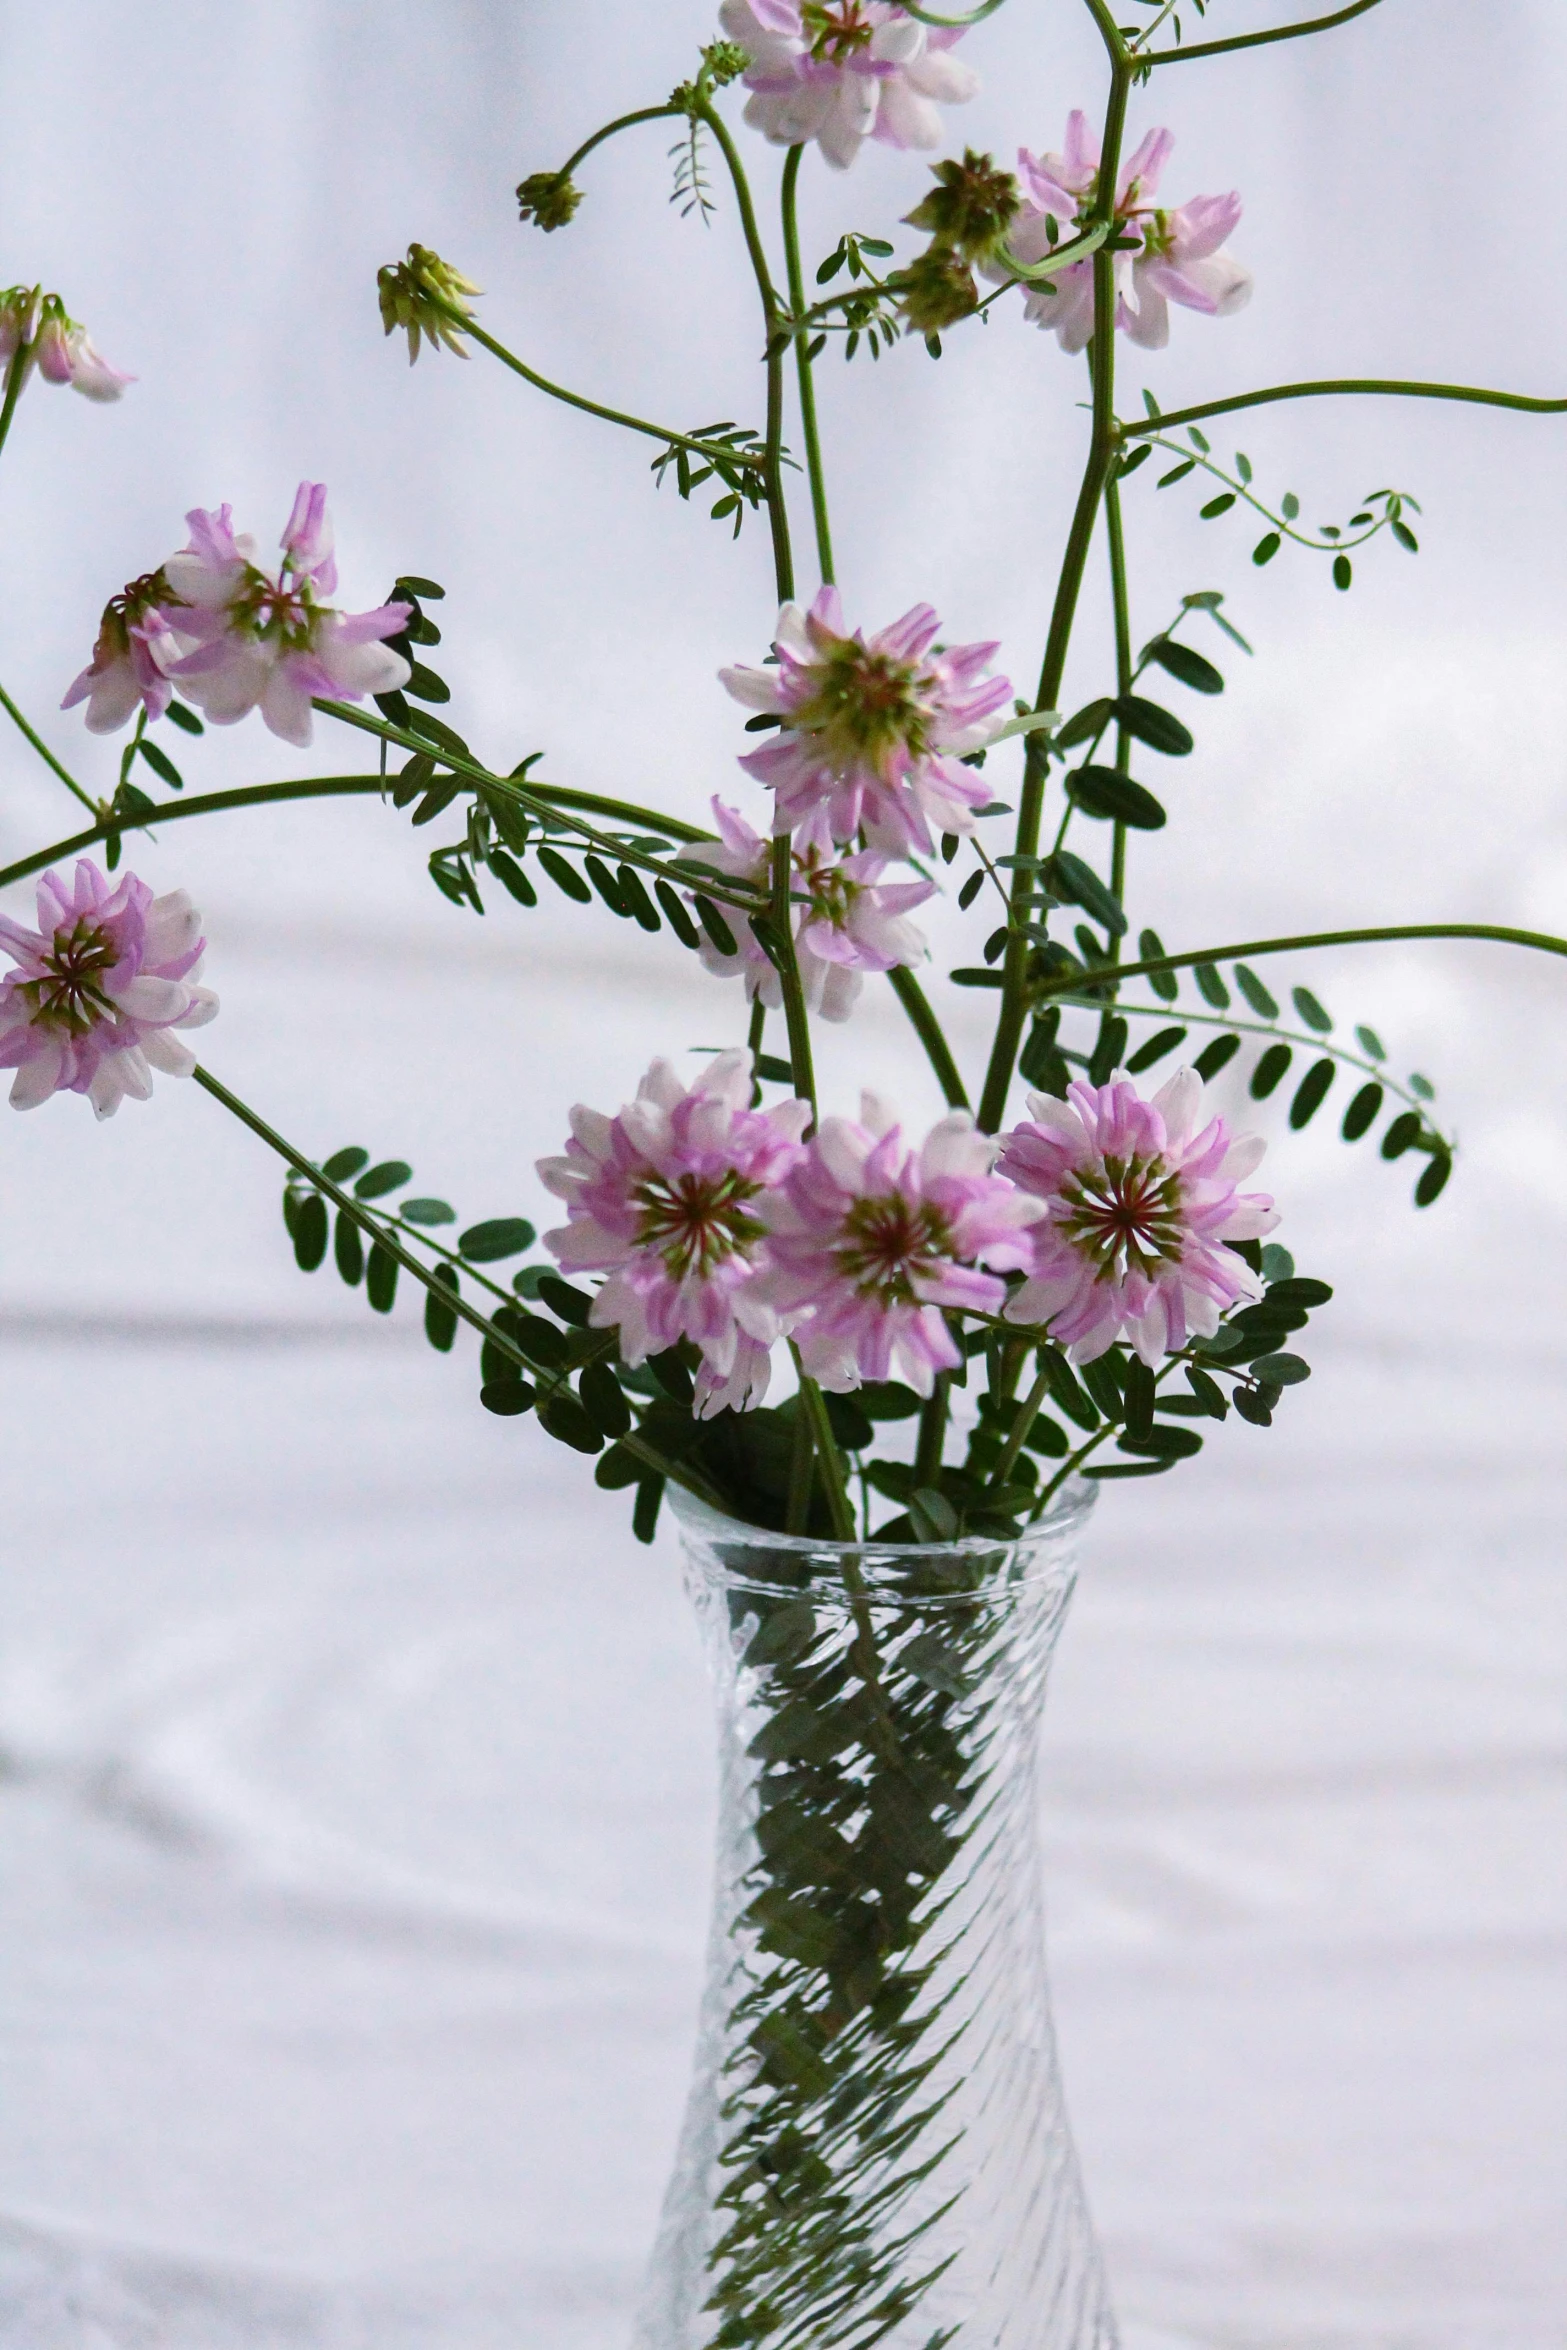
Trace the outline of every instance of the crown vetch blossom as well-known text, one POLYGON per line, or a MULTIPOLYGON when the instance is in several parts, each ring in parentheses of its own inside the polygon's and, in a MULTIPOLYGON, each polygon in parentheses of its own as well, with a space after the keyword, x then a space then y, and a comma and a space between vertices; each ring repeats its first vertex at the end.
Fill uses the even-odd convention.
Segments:
POLYGON ((25 350, 24 376, 35 368, 50 383, 67 384, 88 398, 100 403, 116 401, 134 377, 114 368, 97 350, 85 328, 69 317, 58 295, 42 296, 39 289, 16 286, 0 292, 0 368, 8 367, 19 350, 25 350))
POLYGON ((811 1107, 801 1100, 752 1111, 751 1055, 736 1049, 717 1056, 689 1090, 667 1060, 654 1060, 631 1103, 612 1118, 582 1105, 574 1107, 566 1153, 537 1163, 541 1179, 568 1206, 568 1224, 543 1237, 564 1268, 609 1272, 590 1310, 592 1327, 618 1330, 621 1357, 632 1366, 688 1337, 703 1354, 695 1398, 698 1417, 759 1405, 768 1385, 771 1349, 784 1325, 757 1288, 757 1262, 764 1235, 756 1204, 797 1158, 811 1107))
MULTIPOLYGON (((1251 273, 1222 247, 1243 212, 1239 193, 1196 197, 1176 210, 1163 210, 1150 203, 1175 142, 1170 130, 1151 131, 1123 166, 1114 211, 1118 237, 1139 239, 1137 251, 1115 253, 1116 325, 1143 349, 1161 349, 1168 343, 1170 301, 1210 315, 1228 316, 1247 305, 1254 285, 1251 273)), ((1069 118, 1064 152, 1037 156, 1020 149, 1019 168, 1027 199, 1007 243, 1019 260, 1032 264, 1046 260, 1054 243, 1070 236, 1092 204, 1099 176, 1100 149, 1085 115, 1078 109, 1069 118)), ((1055 332, 1063 350, 1076 353, 1087 347, 1093 328, 1093 264, 1087 260, 1064 269, 1056 287, 1028 288, 1024 311, 1036 323, 1055 332)), ((1004 262, 986 265, 986 275, 1005 278, 1004 262)))
POLYGON ((906 1142, 890 1106, 866 1092, 859 1121, 829 1116, 778 1187, 756 1205, 770 1236, 769 1261, 758 1278, 761 1291, 787 1318, 803 1317, 793 1332, 805 1371, 830 1391, 845 1392, 865 1381, 898 1378, 928 1397, 936 1371, 958 1367, 961 1357, 941 1308, 998 1313, 1007 1293, 998 1273, 1024 1268, 1032 1261, 1027 1228, 1046 1213, 1042 1203, 991 1172, 997 1145, 962 1111, 941 1118, 920 1148, 906 1142))
POLYGON ((1259 1238, 1279 1221, 1270 1196, 1236 1189, 1262 1158, 1266 1144, 1257 1136, 1233 1138, 1221 1117, 1202 1125, 1203 1083, 1195 1071, 1183 1068, 1149 1102, 1124 1078, 1100 1088, 1074 1081, 1064 1100, 1031 1094, 1030 1118, 1005 1137, 999 1168, 1044 1204, 1047 1219, 1034 1226, 1032 1274, 1007 1304, 1008 1319, 1044 1327, 1080 1363, 1103 1355, 1123 1334, 1150 1367, 1194 1337, 1210 1337, 1232 1305, 1261 1296, 1263 1285, 1227 1242, 1259 1238))
POLYGON ((975 811, 991 796, 976 771, 961 764, 962 756, 986 745, 999 730, 1012 690, 1008 679, 985 675, 998 646, 992 642, 933 649, 941 625, 933 608, 922 603, 873 636, 847 632, 839 590, 827 585, 805 612, 793 603, 782 606, 775 641, 777 667, 730 666, 719 673, 726 688, 742 705, 783 719, 779 739, 740 759, 740 765, 775 792, 774 834, 794 832, 801 847, 853 842, 863 829, 868 846, 890 856, 932 850, 932 832, 971 831, 975 811))
POLYGON ((410 617, 411 607, 398 601, 360 614, 338 612, 319 599, 336 591, 337 573, 324 484, 301 483, 282 539, 283 563, 274 573, 258 565, 254 537, 233 532, 231 507, 187 514, 191 542, 162 566, 172 596, 164 615, 181 643, 182 656, 170 672, 191 701, 216 725, 235 724, 258 706, 270 731, 303 748, 312 741, 312 696, 358 698, 399 689, 411 675, 408 661, 381 641, 396 634, 410 617))
MULTIPOLYGON (((832 1023, 848 1019, 863 985, 863 973, 915 965, 924 959, 927 941, 906 914, 935 893, 934 882, 881 883, 889 859, 874 850, 836 858, 813 846, 793 851, 794 887, 808 902, 797 907, 794 933, 799 974, 808 1007, 832 1023)), ((717 977, 744 975, 747 996, 775 1008, 783 1001, 780 976, 747 924, 736 925, 737 953, 726 956, 703 934, 700 960, 717 977)), ((725 873, 753 881, 765 881, 770 869, 770 845, 743 817, 714 796, 712 807, 721 845, 710 854, 713 865, 725 873)))
POLYGON ((114 886, 92 860, 83 858, 69 883, 51 870, 37 888, 37 932, 0 914, 0 946, 17 966, 0 981, 0 1067, 17 1070, 9 1098, 19 1110, 34 1107, 59 1089, 87 1093, 100 1120, 113 1114, 122 1097, 149 1098, 154 1068, 178 1077, 191 1074, 196 1058, 172 1031, 203 1026, 216 1015, 219 1001, 211 991, 196 984, 204 950, 200 917, 183 889, 155 898, 149 886, 128 872, 114 886))
POLYGON ((930 29, 889 0, 724 0, 719 12, 724 31, 748 53, 746 120, 776 144, 795 145, 815 139, 828 163, 842 170, 852 164, 865 137, 902 149, 935 149, 944 137, 938 105, 966 102, 980 87, 977 75, 949 54, 964 29, 930 29))
POLYGON ((185 649, 171 627, 168 607, 177 603, 162 567, 131 582, 105 607, 90 663, 73 682, 59 706, 65 710, 87 700, 86 723, 89 731, 102 735, 120 729, 140 704, 151 721, 162 717, 174 693, 168 673, 185 649))

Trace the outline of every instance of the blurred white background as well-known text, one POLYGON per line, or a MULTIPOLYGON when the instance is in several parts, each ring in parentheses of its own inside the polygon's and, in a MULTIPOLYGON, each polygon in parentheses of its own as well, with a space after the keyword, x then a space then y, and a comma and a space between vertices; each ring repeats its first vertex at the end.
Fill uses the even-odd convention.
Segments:
MULTIPOLYGON (((272 1164, 202 1096, 172 1085, 99 1130, 76 1098, 0 1127, 5 1633, 0 1669, 0 1837, 8 1913, 0 2030, 0 2341, 12 2345, 607 2350, 622 2339, 679 2112, 702 1938, 709 1800, 705 1698, 669 1545, 649 1556, 556 1448, 476 1409, 473 1372, 289 1261, 272 1164)), ((1567 1127, 1562 966, 1478 948, 1359 951, 1288 970, 1435 1078, 1464 1154, 1443 1202, 1415 1217, 1407 1174, 1316 1129, 1269 1160, 1297 1257, 1339 1286, 1312 1382, 1267 1437, 1236 1429, 1178 1480, 1106 1495, 1046 1737, 1054 1949, 1068 2081, 1130 2340, 1258 2350, 1558 2350, 1563 2338, 1564 1842, 1560 1795, 1567 1127)), ((543 747, 552 777, 680 807, 745 788, 718 663, 761 653, 773 614, 764 534, 728 535, 648 479, 649 447, 535 397, 483 357, 407 364, 378 322, 373 273, 417 237, 479 280, 488 325, 548 374, 678 426, 761 418, 753 298, 727 204, 709 231, 671 209, 661 124, 594 157, 570 231, 520 229, 511 190, 614 112, 661 99, 714 29, 701 0, 385 6, 0 0, 0 281, 42 278, 139 382, 114 411, 34 386, 0 467, 0 676, 93 791, 111 789, 116 755, 55 710, 110 592, 181 542, 184 510, 225 500, 269 543, 302 475, 331 484, 348 604, 378 601, 399 568, 439 578, 455 721, 497 765, 543 747)), ((1197 714, 1199 755, 1161 778, 1178 821, 1136 852, 1134 913, 1180 944, 1349 922, 1471 918, 1567 929, 1564 421, 1392 402, 1265 410, 1214 436, 1326 519, 1388 481, 1422 498, 1421 556, 1370 549, 1348 598, 1305 556, 1253 571, 1245 527, 1197 522, 1193 489, 1127 491, 1141 635, 1189 588, 1219 587, 1257 652, 1197 714)), ((579 1094, 613 1107, 654 1051, 732 1040, 736 1003, 671 950, 561 901, 475 920, 436 896, 404 819, 363 801, 172 827, 131 862, 203 904, 224 1011, 206 1059, 309 1151, 359 1139, 475 1214, 542 1211, 532 1167, 579 1094)), ((1368 373, 1563 389, 1557 238, 1567 27, 1547 0, 1391 0, 1338 35, 1160 73, 1131 120, 1176 129, 1169 198, 1239 185, 1254 304, 1229 323, 1177 313, 1169 352, 1122 366, 1169 406, 1293 376, 1368 373)), ((989 328, 822 375, 845 593, 872 625, 921 596, 1031 679, 1082 446, 1072 365, 1007 311, 989 328)), ((1086 10, 1015 0, 965 45, 986 83, 949 144, 1045 148, 1102 84, 1086 10)), ((921 160, 868 149, 849 179, 806 171, 807 250, 898 218, 928 185, 921 160)), ((868 1066, 925 1115, 935 1098, 896 1018, 872 1001, 824 1050, 827 1090, 846 1107, 868 1066)), ((338 739, 295 755, 250 723, 183 758, 194 787, 361 765, 338 739)), ((0 735, 0 863, 71 825, 69 800, 0 735)), ((1107 633, 1095 577, 1069 691, 1101 691, 1107 633)), ((1213 31, 1284 20, 1247 0, 1214 0, 1213 31)))

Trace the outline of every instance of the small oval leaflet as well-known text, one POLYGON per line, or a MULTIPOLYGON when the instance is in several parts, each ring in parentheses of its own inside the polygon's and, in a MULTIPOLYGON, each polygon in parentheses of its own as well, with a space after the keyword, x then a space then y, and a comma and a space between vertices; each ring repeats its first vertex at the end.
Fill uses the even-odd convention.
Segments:
POLYGON ((1194 737, 1181 720, 1161 706, 1139 695, 1125 695, 1117 698, 1112 705, 1112 714, 1135 738, 1167 756, 1186 756, 1194 750, 1194 737))
POLYGON ((1261 1056, 1253 1073, 1249 1088, 1252 1098, 1259 1100, 1265 1099, 1274 1091, 1289 1068, 1293 1058, 1292 1048, 1281 1042, 1268 1047, 1261 1056))
POLYGON ((1193 1067, 1197 1075, 1206 1082, 1217 1075, 1240 1050, 1241 1038, 1232 1033, 1216 1037, 1194 1058, 1193 1067))
POLYGON ((358 1224, 341 1209, 337 1215, 334 1236, 334 1259, 341 1278, 348 1286, 357 1286, 364 1274, 364 1254, 363 1239, 358 1224))
POLYGON ((299 1200, 293 1219, 293 1237, 296 1262, 302 1271, 312 1272, 320 1267, 327 1253, 330 1240, 329 1220, 325 1201, 319 1193, 311 1191, 299 1200))
POLYGON ((1311 1376, 1310 1366, 1299 1356, 1285 1352, 1265 1356, 1252 1362, 1251 1367, 1253 1376, 1264 1384, 1283 1387, 1302 1383, 1311 1376))
POLYGON ((398 1260, 384 1244, 377 1242, 371 1250, 366 1273, 366 1291, 368 1303, 374 1311, 387 1315, 393 1310, 400 1269, 398 1260))
POLYGON ((1332 1085, 1336 1072, 1336 1065, 1330 1058, 1317 1060, 1308 1071, 1297 1089, 1289 1110, 1289 1122, 1293 1130, 1302 1130, 1321 1105, 1332 1085))
POLYGON ((1234 976, 1238 987, 1249 1006, 1263 1019, 1272 1021, 1279 1017, 1280 1005, 1256 974, 1246 965, 1237 963, 1234 967, 1234 976))
POLYGON ((1452 1171, 1452 1159, 1444 1151, 1434 1156, 1417 1183, 1414 1197, 1417 1206, 1424 1207, 1434 1203, 1446 1185, 1452 1171))
POLYGON ((434 1198, 417 1198, 402 1202, 398 1212, 402 1220, 421 1226, 445 1225, 456 1221, 456 1212, 447 1202, 434 1198))
POLYGON ((1138 1074, 1151 1067, 1186 1040, 1189 1030, 1183 1026, 1173 1026, 1159 1030, 1150 1037, 1130 1057, 1125 1064, 1128 1074, 1138 1074))
POLYGON ((1155 639, 1145 648, 1144 659, 1156 662, 1170 674, 1193 690, 1208 695, 1216 695, 1224 691, 1224 678, 1212 662, 1182 641, 1163 636, 1155 639))
MULTIPOLYGON (((1118 770, 1091 765, 1069 771, 1065 779, 1068 793, 1085 814, 1101 820, 1116 820, 1139 830, 1160 830, 1167 822, 1166 810, 1153 794, 1118 770)), ((983 881, 983 873, 972 878, 975 885, 983 881)))
POLYGON ((1289 1276, 1270 1284, 1265 1302, 1292 1311, 1301 1310, 1312 1311, 1330 1302, 1334 1293, 1330 1284, 1308 1277, 1289 1276))
MULTIPOLYGON (((535 1227, 526 1219, 515 1216, 488 1220, 469 1227, 458 1240, 459 1253, 472 1263, 491 1263, 522 1253, 532 1246, 536 1237, 535 1227)), ((420 1218, 419 1221, 443 1221, 447 1219, 420 1218)))
POLYGON ((1366 1084, 1354 1096, 1345 1114, 1342 1125, 1343 1138, 1347 1141, 1357 1141, 1367 1132, 1380 1112, 1384 1098, 1384 1088, 1374 1081, 1366 1084))
POLYGON ((1297 986, 1292 991, 1292 1000, 1296 1010, 1304 1024, 1321 1034, 1330 1033, 1334 1025, 1333 1020, 1312 992, 1303 986, 1297 986))
POLYGON ((480 1389, 480 1403, 486 1410, 499 1416, 518 1416, 531 1409, 536 1391, 522 1378, 499 1376, 486 1382, 480 1389))
POLYGON ((342 1183, 358 1173, 369 1164, 369 1151, 357 1146, 350 1146, 337 1152, 324 1163, 322 1172, 330 1181, 342 1183))
POLYGON ((403 1187, 411 1180, 413 1170, 408 1163, 394 1160, 380 1163, 358 1178, 353 1187, 356 1198, 366 1201, 374 1200, 403 1187))

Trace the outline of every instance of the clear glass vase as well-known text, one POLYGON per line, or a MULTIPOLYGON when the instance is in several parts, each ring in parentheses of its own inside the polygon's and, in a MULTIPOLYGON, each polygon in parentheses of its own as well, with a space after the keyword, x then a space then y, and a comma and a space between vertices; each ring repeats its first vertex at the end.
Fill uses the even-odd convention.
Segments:
POLYGON ((1115 2350, 1116 2332, 1065 2114, 1046 1981, 1035 1758, 1048 1668, 1075 1580, 1075 1550, 1094 1492, 1079 1484, 1017 1541, 975 1538, 935 1547, 834 1543, 745 1528, 680 1496, 688 1585, 702 1625, 718 1702, 721 1779, 714 1913, 692 2091, 635 2334, 635 2350, 1115 2350))

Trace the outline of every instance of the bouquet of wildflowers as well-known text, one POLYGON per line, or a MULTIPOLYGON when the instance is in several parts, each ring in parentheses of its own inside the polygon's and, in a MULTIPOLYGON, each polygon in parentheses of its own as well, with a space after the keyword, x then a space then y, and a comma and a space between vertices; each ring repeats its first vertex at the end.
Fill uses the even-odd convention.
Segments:
MULTIPOLYGON (((1092 0, 1110 75, 1101 117, 1071 111, 1059 149, 1021 147, 1015 169, 968 149, 921 168, 977 85, 975 27, 1001 0, 958 15, 881 0, 727 0, 693 77, 520 182, 520 216, 551 235, 570 228, 597 147, 650 122, 676 126, 676 199, 710 223, 726 198, 754 269, 766 415, 678 432, 553 383, 487 332, 461 271, 420 245, 380 273, 380 311, 410 352, 486 350, 534 388, 652 441, 654 473, 752 545, 759 526, 781 604, 774 639, 718 671, 750 737, 704 828, 534 772, 491 773, 445 714, 434 581, 407 575, 373 611, 343 612, 324 486, 302 483, 272 562, 226 508, 187 516, 188 541, 108 600, 90 662, 63 696, 96 737, 131 729, 112 792, 90 791, 4 706, 93 822, 4 872, 7 883, 42 869, 35 924, 1 919, 0 1053, 19 1109, 77 1090, 105 1117, 162 1073, 193 1076, 289 1162, 284 1215, 301 1267, 326 1259, 388 1313, 403 1275, 421 1287, 430 1341, 446 1351, 464 1323, 480 1337, 480 1401, 596 1458, 600 1485, 635 1489, 635 1529, 649 1539, 668 1482, 761 1527, 928 1540, 1026 1525, 1068 1478, 1163 1474, 1231 1416, 1263 1428, 1308 1369, 1296 1337, 1329 1294, 1273 1243, 1274 1201, 1248 1185, 1263 1148, 1205 1105, 1204 1084, 1244 1053, 1259 1101, 1289 1082, 1292 1129, 1339 1095, 1344 1135, 1418 1161, 1417 1203, 1437 1198, 1453 1161, 1422 1076, 1399 1081, 1369 1028, 1344 1036, 1305 983, 1279 990, 1257 965, 1345 939, 1464 934, 1561 945, 1476 923, 1167 949, 1127 913, 1129 843, 1166 823, 1158 768, 1193 753, 1192 712, 1225 685, 1213 651, 1244 642, 1214 593, 1191 594, 1138 645, 1122 504, 1185 483, 1207 519, 1253 517, 1259 567, 1288 545, 1325 554, 1340 590, 1371 540, 1414 551, 1413 498, 1382 489, 1341 525, 1304 526, 1295 497, 1264 498, 1243 455, 1221 462, 1202 426, 1259 402, 1377 391, 1550 410, 1563 404, 1459 386, 1336 381, 1273 386, 1165 414, 1151 389, 1128 417, 1117 381, 1118 337, 1149 353, 1246 303, 1253 279, 1227 245, 1242 216, 1236 193, 1166 198, 1173 134, 1127 127, 1162 65, 1314 31, 1355 14, 1193 44, 1171 6, 1130 27, 1092 0), (455 811, 461 830, 428 864, 452 905, 483 914, 487 883, 526 909, 544 886, 697 956, 735 1001, 737 1042, 696 1074, 658 1061, 618 1113, 578 1105, 564 1152, 538 1170, 567 1211, 542 1260, 502 1273, 537 1237, 521 1215, 461 1224, 445 1201, 408 1196, 404 1162, 294 1148, 197 1064, 185 1034, 213 1017, 198 918, 185 896, 116 872, 126 834, 224 807, 359 792, 424 826, 455 811), (871 627, 841 597, 813 378, 828 354, 930 353, 1008 299, 1088 370, 1083 470, 1038 679, 1019 691, 993 643, 949 644, 929 603, 871 627), (896 991, 950 1107, 929 1135, 908 1132, 869 1070, 857 1110, 817 1103, 811 1024, 849 1021, 868 979, 896 991), (186 797, 168 740, 252 715, 289 744, 310 745, 317 715, 375 745, 373 771, 186 797), (882 237, 852 231, 807 267, 795 207, 807 157, 847 175, 867 138, 911 154, 910 211, 882 237), (994 994, 994 1039, 984 1070, 960 1070, 932 995, 918 909, 946 889, 974 922, 974 956, 945 982, 994 994), (1106 564, 1116 668, 1073 708, 1066 693, 1074 622, 1096 552, 1106 564), (774 199, 753 184, 769 145, 782 153, 774 199), (801 508, 808 509, 810 593, 798 581, 801 508)), ((128 386, 54 294, 21 284, 0 295, 1 445, 34 377, 110 402, 128 386)))
MULTIPOLYGON (((922 2255, 929 2142, 901 2121, 839 2127, 847 2109, 901 2115, 926 2075, 916 2008, 947 1873, 984 1811, 984 1709, 965 1711, 986 1634, 948 1604, 1044 1517, 1070 1481, 1165 1475, 1233 1420, 1264 1430, 1308 1369, 1299 1334, 1332 1293, 1271 1239, 1280 1211, 1253 1180, 1264 1148, 1205 1099, 1230 1064, 1259 1103, 1287 1087, 1292 1131, 1331 1107, 1345 1137, 1416 1165, 1415 1204, 1439 1197, 1454 1155, 1424 1076, 1402 1077, 1369 1027, 1340 1028, 1301 974, 1315 947, 1456 935, 1567 955, 1567 941, 1475 922, 1252 938, 1169 947, 1130 901, 1132 844, 1168 821, 1159 775, 1196 751, 1193 722, 1243 638, 1215 592, 1161 595, 1157 627, 1134 615, 1128 509, 1168 490, 1253 531, 1254 565, 1304 551, 1347 593, 1359 550, 1415 552, 1415 499, 1388 487, 1316 528, 1203 429, 1250 406, 1368 393, 1562 413, 1567 403, 1460 385, 1333 379, 1253 388, 1178 411, 1122 394, 1121 338, 1152 360, 1174 333, 1212 333, 1250 297, 1238 195, 1171 192, 1172 132, 1132 126, 1171 65, 1330 29, 1378 0, 1270 31, 1201 38, 1204 0, 1085 1, 1103 43, 1106 88, 1013 164, 954 145, 948 116, 975 93, 991 0, 962 13, 892 0, 727 0, 690 77, 520 181, 522 221, 568 233, 606 140, 672 126, 676 202, 740 236, 754 277, 761 414, 677 430, 552 381, 488 330, 462 271, 419 244, 379 274, 380 313, 410 355, 484 351, 532 388, 646 440, 653 472, 769 568, 779 611, 771 642, 692 648, 692 672, 736 704, 736 757, 702 826, 593 787, 541 752, 498 774, 460 733, 433 657, 444 588, 409 572, 373 610, 344 611, 324 486, 301 483, 274 557, 223 508, 189 513, 184 543, 108 599, 89 661, 62 697, 95 739, 121 735, 117 774, 85 783, 50 751, 3 687, 0 704, 88 822, 0 872, 8 886, 38 874, 35 921, 1 915, 0 1056, 18 1110, 81 1092, 102 1119, 164 1075, 190 1077, 287 1164, 282 1215, 300 1268, 335 1267, 383 1315, 414 1290, 436 1350, 476 1336, 479 1403, 581 1453, 649 1542, 669 1487, 740 1526, 842 1546, 853 1637, 823 1643, 794 1587, 754 1603, 742 1630, 763 1716, 759 1844, 745 1888, 754 1947, 734 2042, 727 2217, 711 2248, 713 2343, 874 2343, 919 2317, 943 2265, 922 2255), (733 1044, 701 1065, 657 1059, 619 1108, 576 1104, 563 1150, 538 1168, 565 1219, 543 1235, 513 1211, 467 1222, 396 1157, 284 1138, 197 1059, 189 1037, 217 1013, 190 898, 120 870, 126 839, 224 809, 359 794, 367 821, 448 827, 427 868, 455 914, 525 916, 546 889, 702 964, 731 1007, 733 1044), (1080 479, 1037 674, 1006 676, 998 643, 950 643, 916 579, 900 616, 862 615, 837 587, 829 457, 817 424, 816 371, 830 360, 921 364, 1004 302, 1021 305, 1079 443, 1080 479), (930 1132, 910 1131, 868 1067, 857 1105, 818 1101, 812 1037, 883 983, 898 997, 948 1106, 930 1132), (189 794, 173 748, 249 718, 302 747, 321 721, 364 741, 365 771, 189 794), (802 169, 848 176, 866 139, 910 156, 903 218, 804 254, 796 209, 802 169), (853 1560, 905 1546, 931 1618, 879 1626, 853 1560), (960 1067, 939 1008, 947 988, 982 991, 996 1015, 984 1065, 960 1067), (916 916, 945 891, 973 924, 969 960, 935 975, 916 916), (1114 672, 1079 679, 1070 660, 1080 603, 1102 591, 1113 619, 1114 672), (916 2216, 878 2244, 866 2209, 916 2216)), ((112 403, 128 386, 54 294, 24 283, 0 291, 1 449, 36 380, 112 403)))

